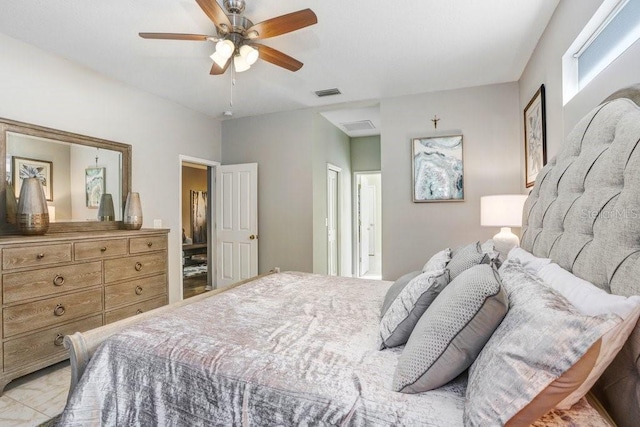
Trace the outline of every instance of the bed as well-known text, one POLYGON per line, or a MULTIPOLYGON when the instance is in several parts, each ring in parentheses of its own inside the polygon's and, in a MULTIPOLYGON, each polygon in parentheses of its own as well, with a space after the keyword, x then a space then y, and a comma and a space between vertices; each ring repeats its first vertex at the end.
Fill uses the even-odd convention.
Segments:
MULTIPOLYGON (((466 424, 465 406, 468 402, 466 370, 442 386, 423 393, 400 393, 393 391, 394 373, 404 350, 403 346, 380 350, 380 307, 393 283, 349 278, 335 278, 299 272, 273 272, 216 294, 211 293, 86 333, 65 337, 72 359, 72 387, 60 425, 403 425, 458 426, 466 424)), ((560 154, 541 171, 523 212, 522 248, 538 257, 549 258, 565 269, 615 295, 640 295, 640 261, 640 154, 635 149, 640 139, 640 109, 633 103, 637 88, 612 97, 585 117, 569 136, 560 154)), ((592 390, 617 425, 634 426, 640 418, 640 391, 638 359, 640 352, 640 329, 636 326, 626 344, 592 390)), ((598 402, 582 398, 568 410, 555 409, 536 421, 534 425, 611 426, 598 411, 598 402)))

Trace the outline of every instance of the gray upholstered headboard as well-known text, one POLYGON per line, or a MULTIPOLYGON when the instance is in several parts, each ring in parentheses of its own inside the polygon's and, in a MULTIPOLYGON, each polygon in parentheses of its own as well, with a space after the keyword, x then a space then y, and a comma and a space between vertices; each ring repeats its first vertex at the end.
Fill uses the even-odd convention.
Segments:
MULTIPOLYGON (((546 165, 537 177, 536 183, 524 207, 521 246, 535 255, 549 258, 577 276, 589 281, 611 293, 627 296, 640 294, 640 146, 640 107, 635 103, 640 101, 640 85, 619 91, 584 117, 568 136, 559 154, 546 165)), ((621 352, 592 390, 620 426, 637 426, 640 419, 640 326, 636 326, 632 335, 621 352)))

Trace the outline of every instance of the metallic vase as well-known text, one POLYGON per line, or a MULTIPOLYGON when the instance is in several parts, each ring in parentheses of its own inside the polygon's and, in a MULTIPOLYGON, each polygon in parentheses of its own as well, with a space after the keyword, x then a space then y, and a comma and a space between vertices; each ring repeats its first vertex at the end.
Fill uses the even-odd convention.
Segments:
POLYGON ((108 193, 104 193, 101 197, 97 217, 99 221, 115 221, 115 213, 112 195, 108 193))
POLYGON ((39 178, 31 177, 23 180, 16 215, 16 226, 22 234, 29 235, 41 235, 46 233, 49 227, 49 216, 43 187, 39 178))
POLYGON ((126 229, 137 230, 141 228, 143 223, 143 219, 142 210, 139 193, 135 192, 130 192, 127 197, 125 207, 123 221, 123 228, 126 229))

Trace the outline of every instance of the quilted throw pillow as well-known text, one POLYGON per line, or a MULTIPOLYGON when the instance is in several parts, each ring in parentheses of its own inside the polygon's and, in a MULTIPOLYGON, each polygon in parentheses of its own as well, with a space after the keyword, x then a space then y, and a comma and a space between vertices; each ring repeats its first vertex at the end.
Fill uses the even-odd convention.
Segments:
POLYGON ((380 324, 380 335, 382 340, 381 349, 402 345, 406 343, 419 319, 449 282, 449 272, 444 269, 420 274, 413 278, 402 290, 390 305, 382 317, 380 324))
POLYGON ((437 388, 452 380, 470 366, 508 310, 508 300, 495 270, 484 263, 471 268, 463 272, 444 289, 420 319, 414 329, 400 358, 394 375, 393 390, 406 393, 419 393, 437 388))
POLYGON ((462 272, 476 265, 489 262, 489 257, 482 252, 479 241, 457 249, 447 265, 450 272, 450 278, 452 281, 462 272))
POLYGON ((444 269, 447 265, 451 258, 451 249, 447 248, 441 251, 440 251, 431 257, 423 267, 422 270, 423 273, 430 271, 434 271, 444 269))
POLYGON ((406 274, 397 279, 392 286, 388 289, 384 299, 381 311, 381 317, 383 317, 393 302, 407 285, 416 277, 422 273, 419 271, 414 271, 406 274))
POLYGON ((552 409, 563 399, 582 384, 595 364, 601 343, 601 337, 622 320, 617 315, 591 316, 582 315, 562 296, 530 273, 516 260, 507 260, 500 269, 500 275, 509 298, 509 311, 470 369, 464 413, 465 426, 510 425, 527 426, 552 409))

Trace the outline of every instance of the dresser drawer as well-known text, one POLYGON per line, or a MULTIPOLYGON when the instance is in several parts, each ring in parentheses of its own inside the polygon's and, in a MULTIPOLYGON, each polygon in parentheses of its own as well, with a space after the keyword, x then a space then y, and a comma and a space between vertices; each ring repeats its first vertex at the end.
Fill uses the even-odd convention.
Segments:
POLYGON ((55 297, 39 301, 3 308, 3 330, 5 338, 21 333, 64 323, 85 316, 93 314, 102 310, 102 289, 98 288, 55 297))
POLYGON ((14 367, 18 368, 40 360, 63 355, 69 353, 62 344, 63 336, 72 334, 76 332, 82 332, 102 326, 102 315, 98 315, 89 318, 52 328, 20 338, 6 341, 4 345, 4 356, 5 370, 10 370, 14 367))
POLYGON ((165 273, 161 275, 149 277, 138 280, 121 283, 105 287, 105 309, 108 310, 121 305, 136 303, 166 293, 167 283, 167 277, 165 273))
POLYGON ((166 296, 162 296, 153 299, 141 302, 128 306, 110 311, 106 312, 106 324, 115 322, 119 320, 139 314, 166 305, 166 296))
POLYGON ((104 261, 105 277, 105 283, 112 283, 124 280, 134 279, 154 274, 162 273, 166 272, 167 255, 165 251, 159 253, 144 255, 138 255, 104 261))
POLYGON ((132 254, 143 253, 155 251, 163 250, 167 249, 167 236, 148 236, 146 237, 130 238, 129 243, 129 252, 132 254))
POLYGON ((58 263, 71 262, 71 243, 62 243, 64 244, 42 245, 17 248, 5 248, 2 252, 3 257, 2 264, 4 270, 28 267, 36 267, 58 263))
POLYGON ((7 304, 33 298, 58 294, 86 287, 102 284, 102 265, 100 261, 95 262, 42 269, 13 273, 7 273, 2 276, 3 286, 3 303, 7 304))
POLYGON ((74 252, 75 260, 85 260, 98 259, 106 257, 119 256, 126 255, 126 239, 111 239, 109 240, 103 240, 87 242, 79 242, 74 244, 74 252))

